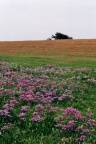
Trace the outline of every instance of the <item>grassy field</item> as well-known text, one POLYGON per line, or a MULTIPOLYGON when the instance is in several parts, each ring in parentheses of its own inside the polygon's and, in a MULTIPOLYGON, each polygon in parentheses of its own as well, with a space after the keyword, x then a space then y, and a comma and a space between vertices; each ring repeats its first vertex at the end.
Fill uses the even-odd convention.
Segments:
POLYGON ((96 40, 59 40, 49 41, 45 40, 47 41, 23 41, 17 42, 0 42, 0 61, 16 62, 16 63, 27 67, 44 65, 49 64, 47 63, 61 66, 65 66, 82 67, 89 67, 93 68, 95 67, 96 57, 96 40))
POLYGON ((96 144, 96 40, 59 40, 55 41, 41 41, 7 42, 0 42, 0 144, 65 144, 96 144))

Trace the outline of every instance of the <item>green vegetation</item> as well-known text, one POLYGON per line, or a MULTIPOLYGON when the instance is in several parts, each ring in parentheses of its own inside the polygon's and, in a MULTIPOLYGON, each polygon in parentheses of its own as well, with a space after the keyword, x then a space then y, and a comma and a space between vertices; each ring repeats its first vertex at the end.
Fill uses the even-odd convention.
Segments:
POLYGON ((84 67, 89 68, 95 68, 96 66, 96 60, 94 59, 90 59, 78 56, 78 57, 75 56, 74 58, 70 56, 66 56, 62 57, 58 56, 31 56, 33 57, 29 56, 0 56, 0 61, 13 62, 18 64, 19 65, 26 67, 32 67, 45 66, 46 64, 50 64, 63 67, 69 67, 80 68, 84 67))
MULTIPOLYGON (((17 64, 12 63, 0 62, 0 143, 3 144, 46 144, 95 144, 96 142, 96 89, 95 91, 96 85, 96 68, 82 68, 64 67, 48 65, 42 66, 38 67, 28 68, 23 67, 17 64)), ((23 64, 23 58, 22 63, 23 64)))
POLYGON ((65 144, 96 144, 96 67, 95 46, 96 40, 81 40, 76 41, 72 40, 73 41, 61 41, 27 42, 16 42, 0 43, 0 103, 0 144, 65 144), (87 44, 88 50, 86 47, 87 44))

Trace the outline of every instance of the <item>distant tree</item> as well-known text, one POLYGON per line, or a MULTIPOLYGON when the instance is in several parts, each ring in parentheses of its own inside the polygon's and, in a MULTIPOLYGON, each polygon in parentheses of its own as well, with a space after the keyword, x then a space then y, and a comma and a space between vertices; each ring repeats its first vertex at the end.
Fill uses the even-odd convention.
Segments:
POLYGON ((53 34, 51 38, 53 38, 57 40, 58 39, 72 39, 72 37, 70 37, 67 35, 63 34, 59 32, 57 32, 54 36, 53 34))

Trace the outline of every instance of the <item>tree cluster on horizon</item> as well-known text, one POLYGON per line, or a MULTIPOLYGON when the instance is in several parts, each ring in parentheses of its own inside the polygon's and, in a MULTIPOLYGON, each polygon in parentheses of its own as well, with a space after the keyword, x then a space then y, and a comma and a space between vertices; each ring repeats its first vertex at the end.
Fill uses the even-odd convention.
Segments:
POLYGON ((62 39, 73 39, 73 38, 68 36, 68 35, 63 34, 59 32, 56 32, 56 34, 51 36, 52 37, 47 39, 50 40, 52 40, 54 37, 55 40, 62 39))

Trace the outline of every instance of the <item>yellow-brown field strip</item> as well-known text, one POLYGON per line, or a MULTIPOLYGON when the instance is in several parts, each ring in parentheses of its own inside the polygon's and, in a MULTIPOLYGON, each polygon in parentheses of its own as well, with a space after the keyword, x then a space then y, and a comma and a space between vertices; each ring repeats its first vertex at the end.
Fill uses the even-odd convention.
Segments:
POLYGON ((53 40, 37 41, 28 41, 6 42, 0 42, 0 55, 3 56, 3 55, 6 56, 6 55, 8 56, 20 55, 20 54, 24 56, 35 56, 39 55, 43 56, 44 55, 51 56, 58 55, 62 56, 66 54, 66 55, 81 56, 91 56, 96 57, 96 39, 92 40, 53 40))

